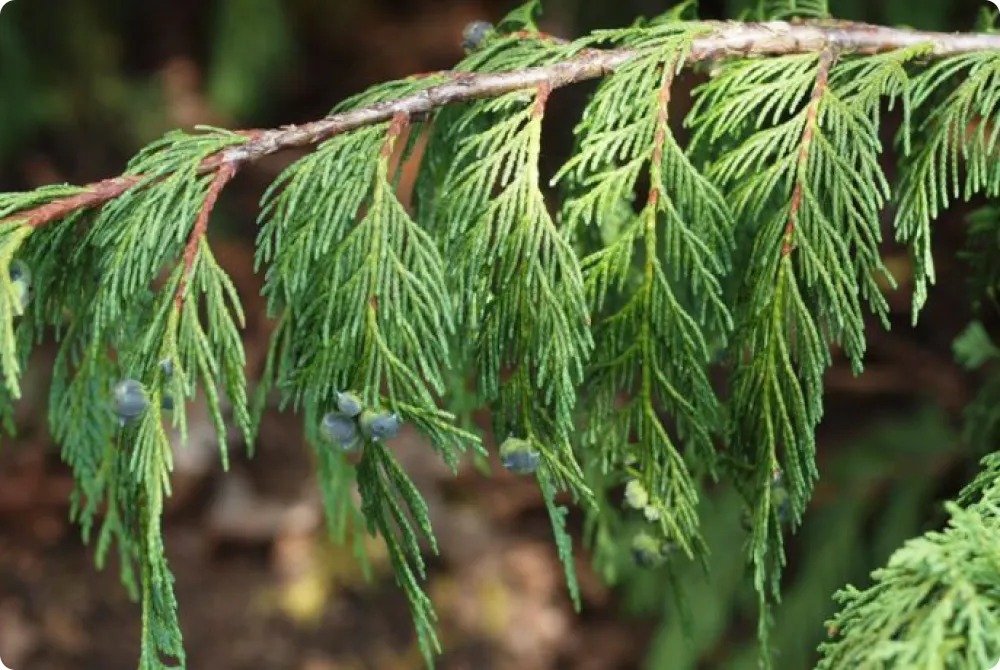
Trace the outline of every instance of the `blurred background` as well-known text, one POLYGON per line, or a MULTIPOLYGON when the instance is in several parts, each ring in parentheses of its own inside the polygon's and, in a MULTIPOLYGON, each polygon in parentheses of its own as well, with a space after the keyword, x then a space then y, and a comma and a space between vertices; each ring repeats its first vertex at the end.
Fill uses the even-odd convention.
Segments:
MULTIPOLYGON (((268 127, 320 118, 339 100, 376 82, 450 66, 461 57, 461 28, 474 19, 497 20, 516 5, 509 0, 15 0, 0 13, 0 192, 27 189, 55 182, 86 183, 119 173, 132 153, 170 129, 205 124, 237 128, 268 127)), ((430 502, 442 555, 431 560, 429 591, 438 609, 445 652, 439 667, 488 669, 755 668, 755 606, 743 560, 739 502, 729 490, 712 491, 704 502, 705 532, 711 548, 711 582, 696 568, 682 572, 688 612, 673 611, 669 584, 660 572, 625 571, 614 589, 601 582, 578 553, 585 611, 572 613, 543 507, 534 484, 495 469, 492 478, 468 465, 454 478, 413 433, 398 439, 399 457, 430 502), (686 616, 692 632, 686 639, 680 623, 686 616)), ((334 670, 420 668, 408 611, 376 542, 373 580, 365 581, 349 551, 326 543, 309 455, 295 415, 267 414, 254 460, 234 443, 231 473, 222 474, 209 421, 192 422, 190 444, 180 451, 165 530, 190 668, 334 670)), ((860 584, 904 539, 943 523, 941 504, 970 479, 980 455, 961 440, 962 412, 979 382, 953 362, 952 341, 972 318, 959 251, 972 204, 956 206, 936 224, 938 280, 918 328, 910 327, 907 253, 887 245, 887 260, 902 287, 891 295, 894 328, 887 333, 871 325, 867 372, 856 378, 840 358, 827 377, 827 412, 819 434, 821 480, 804 526, 791 542, 785 601, 776 616, 777 668, 811 668, 836 589, 849 582, 860 584)), ((17 409, 18 436, 0 447, 0 655, 16 670, 125 670, 136 665, 139 611, 120 588, 114 566, 99 573, 67 516, 71 479, 47 433, 45 415, 52 344, 40 347, 25 377, 25 397, 17 409)), ((211 235, 218 256, 241 290, 248 316, 246 347, 252 376, 260 369, 270 328, 251 265, 258 197, 296 153, 267 158, 239 175, 216 210, 211 235)), ((837 17, 942 30, 970 30, 994 9, 982 0, 830 0, 837 17)), ((572 37, 594 28, 619 26, 669 7, 663 0, 547 0, 543 28, 572 37)), ((565 158, 586 85, 557 93, 546 160, 553 166, 565 158)), ((736 17, 745 4, 735 0, 702 0, 704 18, 736 17)), ((677 92, 673 118, 682 118, 691 96, 677 92)), ((884 136, 890 141, 895 121, 889 115, 884 136)), ((680 84, 687 91, 698 79, 688 75, 680 84)), ((579 538, 579 514, 571 519, 579 538)))

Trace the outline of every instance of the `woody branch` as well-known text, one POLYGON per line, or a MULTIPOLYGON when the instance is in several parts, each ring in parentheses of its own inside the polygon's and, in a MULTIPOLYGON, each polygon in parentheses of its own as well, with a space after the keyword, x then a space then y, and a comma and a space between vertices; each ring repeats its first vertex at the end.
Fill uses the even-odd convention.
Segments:
MULTIPOLYGON (((403 116, 410 118, 428 113, 453 103, 495 97, 512 91, 544 88, 550 90, 608 75, 637 54, 633 49, 585 49, 549 65, 501 73, 441 72, 444 82, 413 94, 336 114, 312 122, 267 130, 246 131, 248 142, 221 151, 203 161, 200 167, 203 173, 234 169, 284 150, 315 145, 336 135, 403 116)), ((797 24, 776 21, 763 23, 703 22, 712 31, 694 39, 687 63, 736 57, 771 56, 832 51, 837 53, 870 55, 926 44, 930 55, 941 57, 976 51, 1000 50, 1000 35, 926 32, 847 22, 817 22, 797 24)), ((81 209, 99 206, 125 193, 142 180, 135 177, 116 177, 89 185, 84 193, 64 198, 8 216, 0 224, 16 220, 37 228, 81 209)))

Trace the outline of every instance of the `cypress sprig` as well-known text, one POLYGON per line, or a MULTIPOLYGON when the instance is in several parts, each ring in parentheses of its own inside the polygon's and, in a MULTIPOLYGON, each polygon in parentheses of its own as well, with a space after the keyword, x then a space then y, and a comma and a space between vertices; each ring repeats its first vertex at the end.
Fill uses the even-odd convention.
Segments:
POLYGON ((899 189, 899 206, 896 216, 897 239, 912 247, 915 263, 914 320, 926 301, 928 284, 933 284, 935 276, 930 246, 931 222, 955 199, 961 197, 966 200, 980 191, 994 197, 1000 192, 1000 171, 993 157, 997 140, 994 121, 1000 99, 993 83, 1000 66, 1000 55, 994 52, 963 54, 934 64, 915 77, 913 84, 913 106, 928 113, 920 126, 920 142, 905 165, 899 189))
MULTIPOLYGON (((272 394, 301 414, 316 460, 329 532, 364 560, 364 532, 381 535, 414 617, 418 643, 428 666, 440 650, 422 551, 437 551, 427 504, 392 452, 392 443, 416 431, 453 470, 469 447, 484 453, 481 437, 463 428, 443 401, 475 377, 475 396, 488 406, 504 463, 517 474, 535 474, 575 606, 581 606, 563 491, 586 508, 586 537, 605 576, 618 577, 623 556, 676 577, 679 561, 708 562, 699 504, 708 478, 734 487, 750 511, 747 554, 760 604, 759 634, 767 655, 769 608, 779 597, 784 534, 798 528, 817 477, 815 430, 823 414, 822 379, 835 345, 862 371, 867 313, 888 322, 880 215, 896 200, 895 233, 916 258, 915 317, 934 281, 930 224, 954 198, 1000 192, 996 153, 1000 36, 927 33, 830 21, 826 0, 760 0, 751 14, 765 23, 700 22, 690 1, 649 20, 567 41, 538 31, 538 0, 528 3, 467 44, 468 56, 453 69, 380 84, 345 101, 323 120, 271 130, 173 132, 140 152, 121 176, 84 187, 59 186, 0 196, 0 402, 8 429, 25 362, 39 339, 52 332, 59 342, 50 395, 50 426, 77 481, 71 508, 100 565, 116 549, 125 585, 142 606, 141 669, 184 666, 185 658, 160 525, 173 462, 168 425, 187 438, 186 402, 205 399, 226 465, 232 425, 252 447, 258 421, 272 394), (247 164, 284 149, 316 146, 281 173, 262 198, 256 260, 276 327, 252 405, 246 388, 240 296, 216 260, 206 233, 216 204, 230 180, 247 164), (576 128, 576 150, 553 178, 562 200, 552 203, 541 177, 545 117, 557 88, 601 79, 576 128), (679 74, 696 67, 708 73, 684 122, 694 132, 686 147, 677 137, 671 101, 679 74), (884 173, 881 109, 901 104, 902 179, 894 189, 884 173), (403 165, 421 158, 412 212, 397 191, 403 165)), ((952 525, 905 545, 868 590, 847 589, 823 654, 825 667, 982 664, 997 654, 996 565, 978 549, 995 539, 997 458, 991 456, 952 512, 952 525)), ((996 212, 979 214, 969 252, 979 293, 995 299, 996 212)), ((996 434, 995 379, 970 414, 970 434, 986 445, 996 434)), ((973 325, 956 347, 966 365, 988 365, 997 355, 988 334, 973 325)))
POLYGON ((708 471, 714 470, 713 432, 720 428, 720 405, 707 377, 711 336, 721 343, 731 326, 731 316, 723 302, 720 280, 727 266, 732 244, 732 217, 719 192, 694 168, 669 130, 668 114, 671 86, 699 27, 668 24, 625 37, 643 51, 600 87, 577 130, 582 146, 558 176, 569 182, 570 195, 564 203, 563 218, 572 229, 595 224, 605 212, 630 211, 638 178, 644 174, 651 182, 640 214, 626 213, 613 241, 584 259, 588 293, 595 309, 607 313, 594 324, 598 354, 588 379, 596 394, 589 439, 596 455, 609 453, 600 447, 606 444, 617 450, 617 460, 604 460, 604 468, 622 469, 626 458, 633 460, 658 509, 661 533, 691 555, 705 551, 698 534, 696 488, 677 439, 666 430, 658 413, 665 410, 675 420, 691 464, 708 471), (642 254, 635 291, 625 290, 633 267, 633 256, 642 254), (635 393, 625 407, 618 407, 616 393, 631 390, 635 393), (604 310, 611 291, 617 299, 615 308, 604 310), (618 113, 624 99, 630 104, 618 113), (633 430, 639 442, 630 443, 633 430))

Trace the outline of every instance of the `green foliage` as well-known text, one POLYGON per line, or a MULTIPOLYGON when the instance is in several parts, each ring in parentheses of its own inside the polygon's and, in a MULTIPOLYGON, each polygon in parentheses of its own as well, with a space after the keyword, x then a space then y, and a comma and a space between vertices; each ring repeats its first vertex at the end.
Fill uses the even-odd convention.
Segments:
MULTIPOLYGON (((775 608, 771 643, 777 668, 811 668, 816 661, 816 648, 828 635, 820 623, 834 614, 835 606, 829 595, 848 581, 865 580, 871 565, 881 565, 901 542, 920 531, 925 506, 933 500, 940 455, 958 439, 946 416, 937 410, 923 409, 901 418, 876 422, 847 441, 823 473, 824 497, 813 501, 793 542, 798 548, 794 573, 784 576, 781 606, 775 608)), ((682 565, 676 578, 661 572, 637 571, 626 561, 620 562, 623 601, 629 611, 659 613, 664 618, 651 643, 645 667, 695 668, 708 657, 719 667, 735 670, 753 670, 759 667, 759 647, 752 635, 734 633, 733 624, 753 616, 753 601, 747 597, 744 555, 732 550, 735 538, 741 535, 738 522, 744 502, 735 490, 727 489, 701 499, 699 510, 710 555, 708 576, 697 564, 682 565), (684 596, 694 610, 687 631, 677 620, 684 615, 676 603, 662 598, 675 580, 685 585, 684 596)))
POLYGON ((982 322, 974 321, 967 328, 956 340, 954 344, 955 355, 958 362, 970 369, 978 368, 985 363, 998 357, 1000 351, 992 341, 982 322))
MULTIPOLYGON (((881 213, 896 199, 895 234, 915 255, 915 314, 934 280, 929 225, 957 196, 998 195, 996 54, 970 53, 929 62, 933 50, 924 44, 875 55, 818 52, 750 59, 730 57, 713 62, 683 124, 692 130, 686 146, 671 103, 678 75, 691 67, 692 44, 719 26, 690 20, 695 4, 685 2, 655 18, 565 43, 538 32, 539 1, 513 11, 453 72, 384 83, 340 103, 335 112, 355 111, 468 80, 468 73, 503 73, 561 63, 597 48, 630 49, 630 56, 598 84, 575 131, 576 149, 551 179, 563 196, 554 207, 542 185, 543 130, 552 90, 546 83, 441 107, 417 119, 402 114, 334 135, 288 167, 263 195, 256 261, 276 327, 253 403, 249 400, 240 332, 244 318, 237 290, 219 266, 202 227, 231 167, 224 154, 252 135, 210 129, 166 135, 129 163, 116 198, 38 227, 23 225, 34 208, 90 192, 65 185, 0 196, 0 362, 5 424, 31 347, 50 332, 60 342, 50 396, 50 426, 77 481, 72 511, 101 566, 116 548, 125 584, 143 608, 141 668, 154 670, 186 662, 160 526, 175 442, 187 440, 187 401, 204 400, 218 436, 223 467, 233 425, 251 449, 258 421, 272 394, 301 415, 314 452, 329 532, 364 560, 364 533, 381 536, 413 615, 419 647, 429 666, 440 649, 422 552, 437 549, 426 502, 391 450, 391 435, 368 430, 373 412, 394 413, 454 470, 469 447, 484 457, 481 439, 453 414, 488 405, 497 443, 509 437, 540 458, 536 474, 574 605, 581 607, 563 492, 586 509, 585 539, 604 578, 632 585, 667 584, 687 633, 706 646, 723 623, 718 606, 696 616, 683 603, 691 571, 711 567, 727 597, 739 594, 742 565, 751 563, 762 662, 770 664, 770 620, 830 616, 795 583, 785 586, 786 610, 778 609, 786 536, 800 526, 818 476, 815 430, 823 415, 823 377, 836 347, 861 373, 869 314, 889 325, 884 287, 894 285, 881 258, 881 213), (320 423, 349 388, 363 407, 361 454, 348 454, 323 437, 320 423), (880 131, 893 104, 901 105, 902 176, 895 192, 886 175, 880 131), (150 402, 136 421, 120 426, 112 410, 111 390, 120 379, 137 379, 150 402), (745 552, 707 551, 740 506, 750 518, 745 552), (415 157, 425 137, 412 212, 398 191, 404 164, 415 157), (9 272, 16 259, 32 270, 35 291, 27 301, 9 272), (636 578, 632 540, 640 537, 638 562, 651 569, 636 578), (472 378, 474 401, 457 397, 472 378)), ((951 511, 951 526, 905 544, 867 590, 842 590, 822 667, 977 667, 997 653, 996 566, 984 547, 996 546, 1000 462, 994 454, 951 511)), ((820 511, 823 531, 805 531, 820 553, 800 567, 802 579, 830 587, 858 577, 861 561, 832 561, 833 548, 853 544, 863 504, 820 511)), ((969 251, 976 296, 996 300, 997 215, 988 209, 973 222, 969 251)), ((271 58, 241 62, 228 42, 218 54, 215 96, 236 113, 246 104, 245 90, 221 87, 235 67, 242 80, 273 75, 271 58)), ((917 529, 914 508, 927 497, 926 480, 896 485, 900 500, 880 512, 892 543, 917 529)), ((984 447, 995 439, 1000 383, 992 380, 970 412, 968 434, 984 447)), ((986 366, 998 355, 988 330, 977 322, 955 344, 968 367, 986 366)), ((757 17, 827 18, 826 1, 755 3, 757 17)), ((802 660, 815 646, 813 637, 788 623, 808 644, 776 640, 802 660)))
MULTIPOLYGON (((975 449, 994 452, 983 459, 983 469, 954 502, 945 505, 950 518, 943 532, 932 531, 907 542, 891 556, 886 567, 873 572, 873 584, 865 590, 850 585, 835 594, 841 609, 828 623, 831 639, 820 646, 820 668, 862 667, 881 668, 906 667, 992 667, 1000 653, 996 631, 1000 630, 1000 608, 997 603, 998 576, 994 549, 1000 542, 998 478, 1000 467, 995 448, 1000 418, 996 408, 1000 395, 1000 376, 992 369, 975 400, 966 408, 964 440, 975 449)), ((959 194, 958 165, 968 170, 965 197, 981 188, 991 191, 990 162, 983 159, 985 137, 974 127, 983 121, 955 108, 940 112, 943 122, 963 125, 950 131, 934 128, 930 141, 917 154, 914 170, 932 191, 923 195, 907 194, 910 199, 924 198, 923 207, 937 208, 959 194), (931 160, 942 160, 943 172, 926 163, 931 160), (939 151, 937 159, 927 157, 939 151)), ((996 307, 997 219, 994 208, 983 208, 972 217, 965 256, 972 269, 970 284, 976 308, 996 307)), ((974 320, 954 342, 955 359, 969 369, 983 368, 996 359, 998 350, 984 324, 974 320)), ((930 80, 922 90, 927 95, 942 82, 930 80)), ((971 78, 959 86, 985 86, 971 78)), ((978 109, 987 118, 993 103, 978 109)), ((957 62, 958 67, 980 67, 957 62)))
MULTIPOLYGON (((384 405, 421 430, 453 468, 466 444, 478 445, 478 438, 453 424, 453 415, 438 408, 434 395, 444 393, 444 371, 449 359, 454 320, 441 254, 432 237, 412 219, 395 194, 391 153, 403 128, 394 121, 333 138, 287 170, 265 196, 258 262, 269 265, 266 290, 272 310, 281 313, 281 326, 269 358, 266 384, 274 383, 309 417, 311 440, 321 452, 329 447, 315 433, 321 417, 335 406, 336 392, 350 388, 364 389, 363 400, 369 407, 384 405), (378 394, 384 383, 387 395, 378 394)), ((434 542, 424 503, 411 482, 382 445, 368 440, 355 478, 364 498, 361 513, 369 530, 385 537, 392 563, 411 605, 422 651, 429 664, 439 647, 433 625, 436 616, 418 581, 425 576, 417 536, 396 497, 401 497, 424 535, 434 542)), ((324 502, 336 536, 347 533, 346 520, 360 521, 344 485, 349 481, 342 458, 320 453, 324 502)), ((351 100, 350 105, 365 104, 387 93, 376 93, 351 100)), ((410 83, 389 85, 394 93, 410 83)))
POLYGON ((762 609, 760 636, 766 640, 765 594, 778 597, 780 572, 785 560, 780 520, 771 499, 770 472, 782 471, 788 487, 794 524, 798 524, 816 478, 814 430, 822 415, 822 374, 830 362, 829 345, 839 344, 859 372, 865 347, 862 302, 886 324, 888 306, 875 277, 880 273, 891 282, 877 249, 881 238, 879 212, 891 193, 879 162, 880 143, 877 135, 880 99, 906 97, 907 75, 903 65, 922 51, 913 49, 835 64, 835 56, 828 52, 726 64, 701 88, 689 121, 696 129, 694 144, 703 155, 717 155, 707 174, 728 194, 735 213, 740 243, 737 277, 742 277, 735 296, 736 341, 742 343, 732 385, 730 444, 737 468, 732 472, 737 486, 746 491, 752 507, 753 534, 750 547, 762 609))
POLYGON ((514 32, 518 30, 524 30, 537 31, 536 19, 542 14, 542 4, 541 0, 528 0, 524 4, 513 10, 499 23, 498 28, 504 32, 514 32))
MULTIPOLYGON (((61 340, 50 396, 50 426, 77 478, 72 511, 88 539, 99 521, 96 556, 102 566, 111 547, 117 544, 123 580, 143 607, 141 668, 161 668, 168 658, 184 664, 171 577, 163 551, 160 526, 164 495, 169 495, 172 448, 160 404, 165 394, 177 399, 171 420, 183 443, 186 438, 186 408, 181 398, 194 398, 198 378, 217 429, 225 464, 226 430, 217 383, 226 391, 235 423, 249 439, 251 432, 245 389, 243 348, 239 333, 243 317, 235 291, 203 240, 193 248, 190 267, 173 263, 185 245, 206 195, 211 176, 199 174, 198 165, 208 156, 244 140, 241 136, 212 131, 196 135, 173 134, 148 148, 131 163, 127 174, 137 179, 133 188, 95 214, 75 214, 28 238, 31 228, 10 225, 6 268, 13 253, 25 256, 38 289, 21 324, 22 332, 52 326, 61 340), (117 425, 111 407, 111 388, 124 377, 140 380, 152 402, 135 425, 117 425), (168 380, 159 362, 168 357, 175 364, 168 380)), ((36 192, 34 199, 23 200, 17 210, 80 191, 58 188, 36 192)), ((18 355, 9 344, 3 347, 5 362, 18 355)))
POLYGON ((914 319, 926 300, 927 287, 935 278, 930 246, 930 224, 951 200, 961 196, 967 200, 979 191, 995 197, 1000 187, 1000 168, 993 156, 997 140, 996 116, 1000 93, 992 83, 1000 66, 1000 56, 988 53, 973 53, 946 59, 929 67, 915 78, 913 84, 913 106, 928 112, 921 126, 921 140, 906 166, 899 189, 899 206, 896 218, 897 238, 913 248, 915 263, 914 319))
POLYGON ((553 530, 558 555, 562 563, 570 596, 577 611, 581 609, 581 597, 574 563, 572 539, 566 528, 566 519, 569 510, 565 507, 557 504, 555 500, 556 493, 549 476, 544 471, 538 478, 540 488, 553 530))
POLYGON ((437 552, 427 507, 419 492, 388 450, 376 441, 366 445, 365 454, 358 468, 358 481, 363 503, 362 510, 370 532, 377 532, 385 539, 396 578, 409 600, 415 624, 419 646, 428 665, 433 665, 434 655, 442 651, 434 627, 436 616, 429 598, 424 592, 419 582, 427 577, 421 553, 417 530, 428 540, 433 551, 437 552), (397 497, 405 503, 405 508, 398 502, 397 497))
POLYGON ((891 557, 886 567, 873 573, 874 584, 864 591, 849 586, 835 596, 843 608, 829 623, 833 639, 820 647, 823 657, 819 668, 863 667, 880 668, 906 667, 935 668, 990 668, 1000 654, 996 633, 1000 626, 1000 608, 997 604, 998 577, 994 552, 990 549, 1000 543, 998 488, 993 484, 976 501, 964 508, 954 504, 946 505, 951 519, 944 531, 930 533, 909 541, 891 557))
POLYGON ((594 396, 587 444, 602 470, 621 472, 626 463, 633 462, 639 479, 651 493, 664 539, 678 543, 689 556, 703 552, 696 515, 697 491, 679 444, 684 440, 691 464, 712 472, 714 465, 713 433, 721 427, 720 405, 707 377, 711 337, 720 340, 732 326, 719 281, 728 264, 731 244, 731 214, 720 193, 692 166, 669 129, 666 105, 671 85, 698 26, 667 24, 628 35, 601 38, 629 41, 640 53, 603 83, 592 100, 576 133, 581 138, 578 150, 557 177, 566 179, 570 193, 563 205, 562 218, 571 231, 596 224, 606 212, 624 212, 613 242, 583 258, 587 294, 595 312, 594 327, 597 353, 587 383, 594 396), (632 213, 637 182, 642 174, 651 181, 639 214, 632 213), (660 412, 667 411, 677 423, 677 436, 672 436, 661 421, 660 412), (634 256, 641 258, 641 274, 632 274, 634 256), (624 405, 618 403, 621 392, 630 394, 624 405))
POLYGON ((827 0, 758 0, 758 15, 762 18, 787 19, 795 17, 820 19, 829 17, 830 13, 827 0))

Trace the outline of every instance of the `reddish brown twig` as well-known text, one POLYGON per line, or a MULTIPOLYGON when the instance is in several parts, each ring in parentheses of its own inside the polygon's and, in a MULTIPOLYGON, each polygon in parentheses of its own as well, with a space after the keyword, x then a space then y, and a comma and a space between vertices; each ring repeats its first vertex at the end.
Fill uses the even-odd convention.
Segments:
POLYGON ((0 223, 15 219, 23 221, 28 226, 37 227, 52 221, 61 219, 76 211, 98 206, 120 196, 142 180, 139 176, 121 176, 88 185, 85 192, 53 201, 0 221, 0 223))
POLYGON ((654 139, 653 149, 651 157, 651 168, 653 175, 658 178, 653 180, 648 196, 648 204, 655 208, 660 196, 659 176, 663 159, 663 152, 667 134, 669 115, 669 105, 671 97, 671 90, 677 65, 676 59, 663 63, 663 72, 661 84, 657 97, 657 116, 654 139))
POLYGON ((828 86, 829 74, 836 57, 832 49, 827 48, 821 53, 817 72, 816 80, 806 112, 806 117, 797 160, 797 176, 793 189, 781 252, 782 257, 787 256, 795 247, 793 238, 797 225, 803 195, 806 164, 808 160, 809 151, 815 130, 819 108, 822 98, 828 86))
POLYGON ((543 83, 539 85, 535 99, 532 112, 535 117, 540 117, 544 116, 545 110, 552 91, 552 86, 547 83, 543 83))
MULTIPOLYGON (((451 73, 448 81, 403 97, 331 115, 310 123, 248 133, 250 139, 244 144, 228 148, 205 160, 201 167, 203 172, 215 171, 225 164, 241 165, 284 150, 315 145, 333 136, 362 127, 389 121, 399 113, 416 119, 436 109, 453 103, 498 96, 512 91, 536 89, 544 85, 552 90, 574 83, 605 76, 636 55, 633 49, 586 49, 569 56, 564 60, 543 66, 502 73, 451 73)), ((687 62, 725 58, 819 52, 827 49, 848 53, 873 54, 926 44, 930 54, 939 57, 975 51, 1000 50, 1000 34, 955 34, 914 31, 847 22, 795 24, 777 21, 764 23, 703 22, 714 31, 693 39, 687 62)), ((56 200, 0 220, 0 224, 19 219, 37 227, 81 209, 98 206, 122 194, 137 183, 138 177, 118 177, 91 185, 87 193, 56 200)))
POLYGON ((214 178, 208 189, 206 196, 190 234, 184 252, 184 266, 175 297, 175 305, 178 311, 182 308, 191 270, 196 259, 201 241, 207 231, 208 224, 211 213, 222 191, 228 182, 234 177, 238 170, 237 163, 223 163, 217 170, 214 178))
POLYGON ((382 149, 382 157, 387 160, 391 158, 396 142, 407 130, 409 126, 409 118, 406 114, 398 113, 392 118, 382 149))

